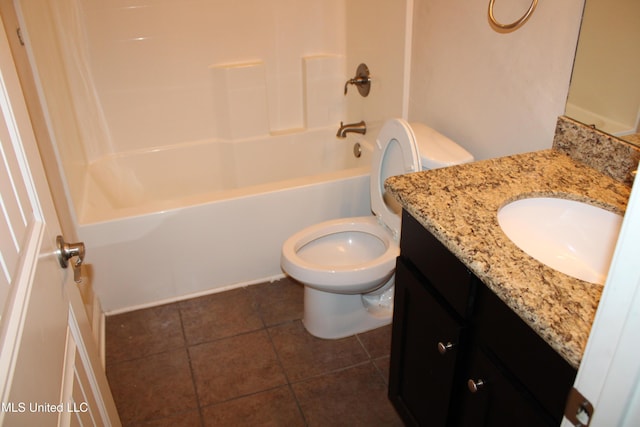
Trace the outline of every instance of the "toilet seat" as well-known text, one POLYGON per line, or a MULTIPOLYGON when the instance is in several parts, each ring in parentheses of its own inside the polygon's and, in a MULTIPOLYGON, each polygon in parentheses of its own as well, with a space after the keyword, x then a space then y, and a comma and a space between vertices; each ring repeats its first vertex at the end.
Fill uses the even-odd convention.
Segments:
POLYGON ((382 228, 374 216, 343 218, 322 222, 306 228, 296 233, 286 240, 283 245, 281 261, 283 270, 292 277, 304 283, 303 277, 312 282, 315 289, 327 292, 346 294, 355 294, 372 291, 371 286, 384 284, 384 277, 390 278, 394 271, 396 258, 399 254, 399 247, 388 231, 382 228), (343 238, 347 239, 354 238, 354 233, 361 233, 365 239, 379 239, 380 247, 378 253, 372 254, 369 260, 360 259, 354 262, 340 265, 334 265, 322 262, 322 257, 306 257, 304 253, 304 247, 327 237, 343 238))
POLYGON ((385 200, 384 182, 387 177, 421 171, 421 160, 415 136, 409 124, 404 119, 389 119, 382 127, 377 137, 373 155, 370 183, 371 204, 372 210, 380 222, 391 231, 395 240, 399 239, 401 224, 401 219, 398 205, 385 200))

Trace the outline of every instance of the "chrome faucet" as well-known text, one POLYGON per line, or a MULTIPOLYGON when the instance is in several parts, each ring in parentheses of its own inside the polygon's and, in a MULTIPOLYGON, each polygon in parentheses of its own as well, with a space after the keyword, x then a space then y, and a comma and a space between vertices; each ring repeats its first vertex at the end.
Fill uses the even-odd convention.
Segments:
POLYGON ((361 121, 357 123, 343 124, 343 122, 340 122, 340 126, 336 136, 340 138, 345 138, 347 133, 353 133, 366 134, 366 125, 365 121, 361 121))

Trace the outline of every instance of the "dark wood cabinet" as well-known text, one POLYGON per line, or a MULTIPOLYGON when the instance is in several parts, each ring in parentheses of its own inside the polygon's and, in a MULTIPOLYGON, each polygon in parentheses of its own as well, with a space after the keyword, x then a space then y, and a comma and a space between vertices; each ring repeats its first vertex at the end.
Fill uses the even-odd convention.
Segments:
POLYGON ((459 406, 452 411, 450 425, 471 426, 504 426, 535 427, 551 425, 559 425, 547 414, 540 407, 533 396, 519 386, 517 379, 511 378, 509 374, 484 351, 478 346, 474 346, 471 350, 466 368, 468 378, 466 384, 460 384, 461 389, 459 406), (475 384, 470 390, 470 380, 475 384))
POLYGON ((402 351, 396 356, 400 358, 393 366, 390 378, 390 388, 396 399, 396 406, 400 406, 405 418, 417 425, 443 425, 447 420, 456 370, 461 348, 464 342, 464 323, 451 314, 428 288, 423 285, 403 262, 399 259, 395 278, 403 283, 402 289, 396 289, 396 303, 402 307, 394 318, 393 329, 393 339, 402 351))
POLYGON ((572 386, 576 371, 477 278, 450 252, 412 217, 403 211, 401 254, 397 262, 395 299, 389 387, 389 397, 406 424, 421 426, 540 426, 560 424, 567 394, 572 386))

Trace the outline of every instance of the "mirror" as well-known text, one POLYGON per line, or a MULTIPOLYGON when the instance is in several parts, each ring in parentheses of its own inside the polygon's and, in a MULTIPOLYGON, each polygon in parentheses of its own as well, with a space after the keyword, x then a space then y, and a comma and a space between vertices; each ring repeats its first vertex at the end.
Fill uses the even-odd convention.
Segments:
POLYGON ((639 131, 640 97, 640 26, 637 21, 640 14, 640 0, 586 0, 583 18, 565 114, 585 124, 592 125, 601 130, 640 145, 639 131))

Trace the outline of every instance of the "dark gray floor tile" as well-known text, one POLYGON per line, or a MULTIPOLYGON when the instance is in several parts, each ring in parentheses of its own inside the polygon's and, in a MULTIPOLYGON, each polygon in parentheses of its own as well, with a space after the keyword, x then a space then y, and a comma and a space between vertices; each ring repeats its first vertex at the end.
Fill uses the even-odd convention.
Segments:
POLYGON ((263 328, 263 324, 252 297, 245 287, 228 291, 209 295, 178 303, 180 310, 187 344, 191 345, 235 335, 263 328))
POLYGON ((204 425, 208 427, 230 426, 239 427, 244 426, 248 427, 261 426, 280 426, 287 427, 306 426, 293 394, 287 385, 281 387, 203 408, 204 425))
POLYGON ((314 378, 291 385, 305 415, 308 425, 312 427, 321 426, 333 427, 344 426, 402 426, 403 424, 388 400, 386 384, 382 381, 376 369, 371 362, 344 370, 314 378))
POLYGON ((263 284, 247 287, 254 297, 257 303, 259 312, 266 326, 270 326, 303 318, 303 303, 304 287, 298 283, 289 278, 283 278, 283 279, 270 283, 263 284))
POLYGON ((337 340, 324 340, 313 337, 305 330, 301 320, 303 315, 303 286, 285 277, 281 280, 233 290, 172 304, 109 317, 107 321, 107 374, 124 426, 258 426, 342 426, 393 426, 401 424, 386 396, 388 379, 391 326, 337 340))
POLYGON ((189 347, 193 372, 200 404, 204 406, 229 400, 237 397, 262 391, 286 384, 286 379, 272 346, 266 331, 258 331, 189 347))
POLYGON ((107 375, 122 423, 128 425, 145 420, 158 419, 179 413, 198 408, 198 404, 190 370, 189 361, 186 350, 183 348, 138 359, 107 365, 107 375))
POLYGON ((136 426, 145 427, 198 427, 203 426, 199 410, 196 409, 191 411, 178 413, 172 416, 156 420, 147 421, 140 424, 135 424, 136 426))
POLYGON ((176 305, 164 305, 106 317, 106 359, 109 364, 138 358, 185 346, 179 312, 176 305))
POLYGON ((390 355, 391 339, 392 330, 391 325, 388 325, 383 327, 359 334, 358 333, 358 338, 365 348, 370 357, 374 359, 380 357, 390 355))
POLYGON ((364 362, 368 360, 368 356, 358 341, 355 336, 334 340, 326 340, 317 338, 309 334, 305 329, 301 321, 296 321, 268 328, 268 330, 279 358, 283 366, 289 381, 294 382, 313 376, 322 374, 364 362))

